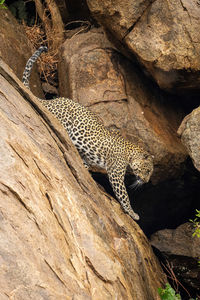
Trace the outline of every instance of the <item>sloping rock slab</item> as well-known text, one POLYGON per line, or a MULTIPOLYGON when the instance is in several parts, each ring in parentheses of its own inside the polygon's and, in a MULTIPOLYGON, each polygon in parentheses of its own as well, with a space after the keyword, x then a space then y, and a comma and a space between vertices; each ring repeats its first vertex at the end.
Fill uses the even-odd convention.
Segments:
POLYGON ((52 115, 44 109, 35 97, 27 90, 0 59, 0 199, 0 262, 1 266, 0 279, 0 293, 1 299, 29 300, 34 299, 79 300, 126 299, 159 300, 157 288, 164 285, 166 280, 145 236, 136 223, 128 216, 122 212, 118 203, 105 195, 97 186, 83 165, 81 160, 64 129, 52 115), (47 124, 41 116, 47 119, 47 124))

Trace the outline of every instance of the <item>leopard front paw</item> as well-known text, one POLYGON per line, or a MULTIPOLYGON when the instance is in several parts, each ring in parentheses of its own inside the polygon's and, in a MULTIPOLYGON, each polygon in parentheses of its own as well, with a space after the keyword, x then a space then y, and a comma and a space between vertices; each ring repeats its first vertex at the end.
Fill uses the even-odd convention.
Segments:
POLYGON ((129 215, 133 220, 138 221, 140 219, 139 215, 132 210, 130 211, 126 211, 127 215, 128 213, 129 215))

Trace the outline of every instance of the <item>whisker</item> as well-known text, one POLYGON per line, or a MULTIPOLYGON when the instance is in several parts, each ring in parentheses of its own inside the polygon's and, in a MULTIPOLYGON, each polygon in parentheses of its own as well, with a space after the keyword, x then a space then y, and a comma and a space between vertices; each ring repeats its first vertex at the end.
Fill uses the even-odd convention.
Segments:
POLYGON ((130 189, 134 189, 135 190, 140 187, 143 183, 144 182, 140 179, 136 179, 134 183, 129 186, 130 189))

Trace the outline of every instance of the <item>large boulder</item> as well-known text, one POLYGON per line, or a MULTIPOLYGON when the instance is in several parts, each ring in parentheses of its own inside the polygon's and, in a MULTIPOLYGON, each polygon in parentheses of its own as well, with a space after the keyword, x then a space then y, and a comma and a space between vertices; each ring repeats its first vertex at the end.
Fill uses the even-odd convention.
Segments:
MULTIPOLYGON (((35 50, 31 48, 30 42, 26 36, 25 30, 22 25, 20 25, 12 14, 8 9, 0 9, 0 57, 9 65, 20 80, 22 79, 23 72, 27 61, 35 50)), ((35 66, 34 66, 31 77, 30 82, 30 87, 34 94, 39 97, 43 97, 44 95, 41 86, 39 75, 35 66)))
POLYGON ((165 285, 166 279, 154 255, 147 239, 137 224, 121 210, 120 205, 100 190, 84 167, 80 157, 71 142, 65 130, 59 123, 38 101, 22 84, 4 63, 0 60, 0 157, 0 220, 1 224, 0 237, 0 259, 1 263, 0 282, 0 299, 28 300, 33 299, 54 299, 58 300, 71 299, 83 300, 94 299, 126 299, 159 300, 157 288, 165 285))
POLYGON ((132 28, 137 22, 151 3, 151 0, 145 1, 147 0, 124 0, 123 2, 119 0, 112 1, 106 0, 87 0, 88 7, 93 15, 98 21, 99 23, 104 25, 104 27, 108 28, 119 40, 123 40, 125 36, 129 33, 132 28))
POLYGON ((190 257, 197 259, 200 258, 200 239, 196 236, 193 237, 193 233, 194 231, 192 223, 185 223, 175 228, 177 229, 167 229, 161 230, 157 232, 152 235, 150 240, 152 245, 157 248, 162 252, 164 252, 169 254, 185 256, 190 257))
POLYGON ((58 69, 59 73, 60 93, 63 96, 69 97, 89 108, 97 114, 103 121, 106 127, 111 129, 120 130, 121 134, 136 143, 142 143, 145 148, 154 155, 154 161, 155 169, 152 178, 153 182, 157 182, 169 178, 177 176, 182 168, 182 162, 185 160, 186 154, 185 150, 178 137, 176 131, 183 117, 183 113, 180 109, 173 105, 173 97, 165 94, 152 84, 137 67, 119 53, 106 38, 104 31, 95 29, 86 33, 80 34, 66 40, 61 50, 58 69))
POLYGON ((194 164, 198 171, 200 171, 200 107, 199 107, 194 110, 190 114, 185 117, 180 126, 178 130, 178 134, 180 135, 182 143, 184 144, 194 164))
POLYGON ((98 22, 106 28, 132 52, 158 84, 162 88, 174 92, 182 93, 189 90, 199 89, 200 51, 200 7, 197 1, 183 1, 173 0, 165 1, 159 0, 155 1, 133 0, 129 1, 87 0, 88 5, 91 12, 98 22))

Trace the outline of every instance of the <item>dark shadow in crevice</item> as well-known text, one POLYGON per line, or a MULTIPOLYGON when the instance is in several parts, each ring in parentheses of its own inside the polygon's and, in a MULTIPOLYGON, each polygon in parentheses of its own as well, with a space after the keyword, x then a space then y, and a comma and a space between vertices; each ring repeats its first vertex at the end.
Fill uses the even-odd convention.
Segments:
MULTIPOLYGON (((182 224, 189 221, 189 219, 194 219, 196 209, 200 209, 199 195, 200 179, 200 173, 194 168, 190 159, 186 163, 186 169, 183 175, 179 178, 167 180, 156 185, 152 185, 151 183, 145 184, 137 190, 130 189, 129 187, 134 181, 134 176, 126 176, 125 182, 132 206, 135 212, 140 215, 140 219, 138 223, 144 232, 148 237, 156 231, 167 228, 169 229, 173 229, 182 224)), ((92 175, 95 181, 102 185, 106 192, 115 197, 111 187, 107 176, 99 173, 93 173, 92 175)))

